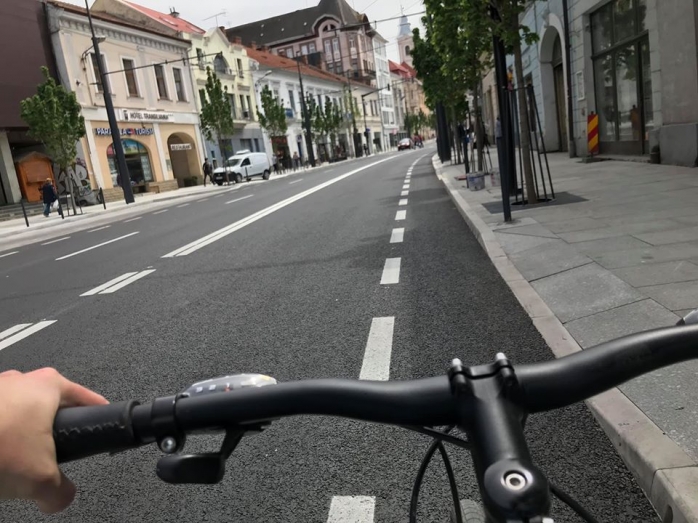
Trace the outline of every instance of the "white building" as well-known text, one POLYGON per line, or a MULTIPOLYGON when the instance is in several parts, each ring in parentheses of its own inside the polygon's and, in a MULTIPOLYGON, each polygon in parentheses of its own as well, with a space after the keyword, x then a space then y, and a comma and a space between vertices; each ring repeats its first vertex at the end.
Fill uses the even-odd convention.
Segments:
POLYGON ((391 76, 386 49, 388 42, 379 33, 373 38, 374 60, 376 68, 376 89, 381 89, 379 92, 379 101, 382 129, 382 134, 381 147, 384 151, 388 147, 395 147, 397 143, 398 126, 396 121, 393 96, 391 92, 391 76))

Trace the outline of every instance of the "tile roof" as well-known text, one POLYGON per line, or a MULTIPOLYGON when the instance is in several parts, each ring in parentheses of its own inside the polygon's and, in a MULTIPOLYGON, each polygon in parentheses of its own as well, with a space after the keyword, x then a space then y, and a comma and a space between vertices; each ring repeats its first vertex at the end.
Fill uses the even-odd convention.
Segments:
POLYGON ((348 25, 368 23, 367 17, 351 8, 345 0, 321 0, 317 6, 299 10, 281 15, 239 26, 226 29, 226 34, 231 42, 236 37, 241 37, 244 44, 249 45, 253 42, 268 45, 278 42, 314 36, 315 24, 324 17, 332 16, 340 20, 342 25, 348 25))
POLYGON ((400 75, 404 77, 416 77, 416 70, 411 67, 405 62, 399 64, 390 60, 389 61, 389 67, 390 71, 400 75))
MULTIPOLYGON (((189 43, 189 41, 172 35, 172 33, 150 29, 107 13, 101 12, 91 11, 92 18, 108 22, 149 33, 189 43)), ((83 7, 56 0, 45 0, 47 4, 49 4, 66 11, 87 16, 87 10, 83 7)))
MULTIPOLYGON (((262 65, 275 69, 282 69, 295 72, 298 66, 296 60, 277 55, 267 51, 257 50, 247 47, 247 51, 248 57, 258 62, 262 65)), ((323 80, 341 83, 348 83, 346 78, 303 63, 301 61, 301 71, 304 76, 312 76, 323 80)))
POLYGON ((129 1, 124 0, 124 3, 134 8, 143 14, 164 25, 183 33, 193 33, 204 34, 205 31, 197 26, 177 16, 173 16, 172 14, 165 14, 129 1))

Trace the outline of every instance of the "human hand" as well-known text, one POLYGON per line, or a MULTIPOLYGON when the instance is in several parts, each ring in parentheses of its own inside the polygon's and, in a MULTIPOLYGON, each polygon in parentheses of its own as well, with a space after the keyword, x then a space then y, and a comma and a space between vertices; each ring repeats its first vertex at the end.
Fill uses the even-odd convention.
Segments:
POLYGON ((13 370, 0 373, 0 499, 17 499, 34 500, 42 512, 53 513, 66 509, 73 500, 76 492, 75 486, 58 468, 52 430, 55 415, 59 408, 66 407, 108 404, 107 400, 98 394, 68 380, 54 369, 46 368, 23 374, 13 370))

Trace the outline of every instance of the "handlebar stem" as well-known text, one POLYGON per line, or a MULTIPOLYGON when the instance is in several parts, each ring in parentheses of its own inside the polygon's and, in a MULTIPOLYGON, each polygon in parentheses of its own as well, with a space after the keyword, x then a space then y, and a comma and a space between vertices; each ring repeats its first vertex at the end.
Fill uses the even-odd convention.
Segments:
POLYGON ((548 482, 542 472, 533 464, 524 435, 526 413, 519 401, 521 395, 513 366, 502 356, 493 365, 465 369, 456 359, 449 372, 453 392, 458 400, 457 411, 460 428, 466 432, 472 444, 472 455, 481 494, 489 520, 496 522, 532 521, 550 513, 550 491, 548 482))

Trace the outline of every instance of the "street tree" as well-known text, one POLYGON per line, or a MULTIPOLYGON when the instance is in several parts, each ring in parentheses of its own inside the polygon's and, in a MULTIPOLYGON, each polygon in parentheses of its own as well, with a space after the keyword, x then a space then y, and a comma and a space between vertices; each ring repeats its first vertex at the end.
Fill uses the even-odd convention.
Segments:
POLYGON ((202 106, 200 117, 201 128, 204 135, 210 142, 217 142, 223 158, 228 158, 228 141, 224 138, 234 133, 233 109, 229 101, 230 97, 227 86, 223 86, 216 73, 207 66, 207 79, 204 88, 200 90, 200 95, 202 106))
POLYGON ((43 144, 49 156, 58 168, 58 179, 68 175, 68 168, 75 170, 77 158, 77 143, 86 134, 84 118, 81 114, 81 108, 74 92, 68 91, 54 80, 45 66, 41 68, 44 80, 37 88, 37 94, 31 97, 21 101, 21 117, 29 125, 29 135, 43 144))
POLYGON ((328 136, 329 136, 332 149, 332 155, 334 158, 337 144, 337 136, 343 124, 343 116, 339 106, 331 100, 327 99, 324 110, 323 118, 324 122, 324 129, 328 136))
POLYGON ((285 137, 288 129, 286 110, 279 99, 273 93, 269 87, 265 86, 262 90, 260 95, 261 107, 261 111, 258 107, 258 118, 261 128, 266 131, 270 138, 285 137))

